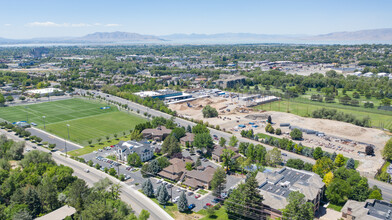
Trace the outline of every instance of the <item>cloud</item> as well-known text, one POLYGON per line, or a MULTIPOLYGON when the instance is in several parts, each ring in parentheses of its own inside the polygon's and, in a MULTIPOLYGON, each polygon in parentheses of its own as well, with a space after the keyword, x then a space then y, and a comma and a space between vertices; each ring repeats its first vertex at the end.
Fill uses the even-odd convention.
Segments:
POLYGON ((33 22, 26 24, 26 26, 31 27, 83 27, 100 26, 111 27, 115 27, 122 26, 119 24, 109 24, 95 23, 91 24, 85 23, 57 23, 49 21, 45 21, 47 22, 33 22))
POLYGON ((10 24, 4 24, 4 26, 13 26, 10 24))
POLYGON ((119 24, 107 24, 104 26, 109 27, 117 27, 122 25, 119 24))

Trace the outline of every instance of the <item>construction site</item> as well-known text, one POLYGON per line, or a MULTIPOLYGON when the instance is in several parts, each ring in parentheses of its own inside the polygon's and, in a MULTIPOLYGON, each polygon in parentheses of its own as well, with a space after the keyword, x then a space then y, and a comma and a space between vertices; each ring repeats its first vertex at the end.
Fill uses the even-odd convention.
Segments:
POLYGON ((246 101, 236 98, 218 96, 214 97, 200 98, 193 101, 168 105, 171 109, 176 111, 181 117, 197 120, 201 120, 215 126, 219 125, 220 129, 224 131, 229 131, 239 136, 242 130, 253 129, 254 133, 263 133, 274 137, 291 139, 289 133, 294 128, 300 128, 303 132, 303 140, 294 142, 301 142, 304 146, 313 147, 322 147, 324 151, 340 153, 347 157, 361 161, 357 170, 364 174, 374 175, 383 163, 381 152, 390 135, 379 129, 361 127, 348 123, 323 119, 307 118, 288 113, 269 111, 262 111, 249 107, 246 101), (271 116, 274 129, 280 128, 283 131, 281 135, 268 134, 265 130, 268 116, 271 116), (202 109, 207 105, 209 105, 218 111, 218 117, 212 118, 203 118, 202 109), (370 146, 374 148, 375 156, 366 156, 365 151, 366 146, 370 146))

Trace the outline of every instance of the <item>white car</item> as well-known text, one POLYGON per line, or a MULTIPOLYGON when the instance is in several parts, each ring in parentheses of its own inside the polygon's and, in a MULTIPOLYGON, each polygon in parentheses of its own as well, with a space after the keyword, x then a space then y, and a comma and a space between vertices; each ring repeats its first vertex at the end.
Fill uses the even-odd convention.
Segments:
POLYGON ((89 173, 89 169, 85 169, 85 172, 88 173, 89 173))
POLYGON ((176 203, 178 201, 179 197, 178 195, 177 197, 173 199, 173 203, 176 203))
POLYGON ((162 182, 162 180, 160 178, 157 182, 157 184, 163 183, 162 182))

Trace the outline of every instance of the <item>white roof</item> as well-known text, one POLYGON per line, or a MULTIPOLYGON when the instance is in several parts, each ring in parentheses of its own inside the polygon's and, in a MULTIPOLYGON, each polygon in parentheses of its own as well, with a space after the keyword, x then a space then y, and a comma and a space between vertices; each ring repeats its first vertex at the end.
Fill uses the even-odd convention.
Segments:
POLYGON ((60 219, 64 219, 68 216, 70 216, 76 213, 76 209, 67 205, 64 206, 47 214, 41 217, 34 219, 37 220, 47 220, 60 219))
POLYGON ((55 91, 62 91, 62 90, 55 88, 45 88, 43 89, 38 89, 28 90, 27 93, 36 94, 42 94, 53 93, 55 91))
POLYGON ((160 93, 153 91, 143 91, 139 92, 133 94, 140 96, 141 97, 149 97, 153 96, 160 95, 160 93))

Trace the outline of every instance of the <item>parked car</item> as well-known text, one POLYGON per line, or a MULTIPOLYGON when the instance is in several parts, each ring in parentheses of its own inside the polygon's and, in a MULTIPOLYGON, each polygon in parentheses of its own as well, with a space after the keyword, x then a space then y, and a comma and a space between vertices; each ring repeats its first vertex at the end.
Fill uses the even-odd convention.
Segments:
POLYGON ((178 201, 179 197, 178 195, 177 198, 176 196, 173 200, 173 203, 176 203, 178 201))
POLYGON ((168 183, 167 182, 163 182, 163 185, 167 185, 168 183))
POLYGON ((85 172, 88 173, 89 173, 89 169, 85 169, 85 172))
POLYGON ((221 201, 217 198, 216 198, 211 201, 214 203, 219 203, 221 201))
POLYGON ((162 182, 162 180, 160 178, 157 182, 157 184, 163 183, 162 182))
POLYGON ((195 204, 190 204, 188 207, 189 210, 193 210, 191 209, 195 208, 195 204))
POLYGON ((213 205, 209 203, 206 203, 206 206, 210 206, 209 207, 213 205))
POLYGON ((195 194, 195 199, 197 199, 201 197, 201 195, 197 194, 196 196, 195 194))
POLYGON ((169 184, 168 183, 167 188, 169 188, 173 187, 173 184, 169 184))
POLYGON ((188 196, 194 195, 192 194, 194 193, 190 191, 189 193, 188 191, 188 196))
POLYGON ((285 153, 280 154, 283 156, 287 156, 287 154, 285 153))

